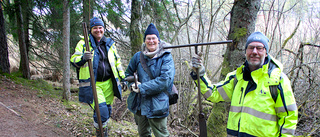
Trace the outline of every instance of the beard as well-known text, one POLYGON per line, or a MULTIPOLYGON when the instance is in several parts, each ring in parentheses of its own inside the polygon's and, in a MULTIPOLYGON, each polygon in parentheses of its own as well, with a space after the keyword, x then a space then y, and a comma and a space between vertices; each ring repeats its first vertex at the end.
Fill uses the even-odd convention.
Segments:
POLYGON ((249 64, 249 68, 253 68, 255 70, 259 68, 264 64, 265 58, 266 57, 261 57, 255 58, 253 61, 252 58, 248 57, 250 58, 247 58, 248 64, 249 64), (257 59, 259 60, 256 60, 257 59))

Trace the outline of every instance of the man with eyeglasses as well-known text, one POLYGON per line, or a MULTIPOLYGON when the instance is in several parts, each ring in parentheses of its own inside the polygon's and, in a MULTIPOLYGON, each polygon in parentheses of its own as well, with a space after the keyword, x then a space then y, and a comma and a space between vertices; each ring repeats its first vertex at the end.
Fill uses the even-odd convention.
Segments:
MULTIPOLYGON (((199 68, 200 82, 201 87, 207 87, 205 88, 201 88, 201 92, 206 100, 213 102, 227 101, 231 103, 228 120, 227 131, 228 136, 240 136, 245 137, 250 136, 294 136, 295 131, 298 118, 298 112, 295 99, 291 87, 290 81, 283 71, 281 63, 268 54, 269 47, 268 44, 269 39, 265 35, 260 32, 254 32, 248 37, 245 48, 245 53, 246 59, 245 63, 234 71, 227 74, 225 80, 213 85, 206 75, 200 56, 196 56, 192 58, 192 65, 194 70, 199 68)), ((192 70, 191 75, 197 84, 197 74, 192 70)))

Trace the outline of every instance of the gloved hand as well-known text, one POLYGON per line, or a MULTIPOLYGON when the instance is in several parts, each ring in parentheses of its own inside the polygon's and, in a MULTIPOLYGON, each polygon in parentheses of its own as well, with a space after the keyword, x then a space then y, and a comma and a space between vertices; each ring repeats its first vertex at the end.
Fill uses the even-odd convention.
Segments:
POLYGON ((88 51, 85 51, 82 57, 83 59, 87 61, 87 60, 92 59, 92 53, 88 51))
POLYGON ((130 90, 131 88, 131 91, 138 93, 140 92, 138 85, 142 84, 139 82, 137 82, 137 88, 135 88, 136 83, 135 85, 135 83, 132 84, 130 90))
POLYGON ((121 82, 122 91, 125 92, 123 91, 127 91, 128 87, 126 82, 121 82))
POLYGON ((195 73, 198 68, 199 70, 199 74, 200 76, 204 76, 205 72, 205 69, 202 63, 202 57, 201 59, 202 53, 200 52, 198 56, 196 53, 196 55, 192 57, 191 62, 192 60, 192 68, 195 73))

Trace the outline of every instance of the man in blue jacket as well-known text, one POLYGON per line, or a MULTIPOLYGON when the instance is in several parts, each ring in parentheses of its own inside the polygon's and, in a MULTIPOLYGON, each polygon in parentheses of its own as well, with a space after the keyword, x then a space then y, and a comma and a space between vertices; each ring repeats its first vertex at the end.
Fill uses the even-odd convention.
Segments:
POLYGON ((129 110, 134 113, 134 118, 138 126, 139 137, 151 137, 151 129, 156 137, 166 137, 170 135, 167 129, 167 117, 169 113, 169 98, 166 92, 171 92, 172 87, 175 73, 174 62, 171 54, 171 50, 166 50, 162 47, 169 45, 163 41, 160 41, 159 33, 155 26, 151 23, 148 27, 145 32, 144 41, 141 51, 137 52, 131 59, 129 63, 128 67, 125 73, 127 77, 132 76, 134 72, 137 72, 139 81, 135 86, 135 83, 129 83, 131 91, 127 101, 129 110), (141 59, 145 60, 146 66, 150 71, 152 76, 150 77, 141 64, 141 59), (134 88, 136 86, 139 88, 134 88))

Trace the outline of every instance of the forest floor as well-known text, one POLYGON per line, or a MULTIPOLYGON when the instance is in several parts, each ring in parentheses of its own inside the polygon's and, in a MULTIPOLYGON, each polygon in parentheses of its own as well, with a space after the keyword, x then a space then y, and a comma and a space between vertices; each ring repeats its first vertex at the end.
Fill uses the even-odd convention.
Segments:
POLYGON ((70 132, 63 128, 57 126, 55 120, 50 118, 60 109, 64 109, 63 105, 60 104, 57 100, 50 98, 44 97, 39 95, 37 90, 31 89, 20 84, 17 84, 9 79, 1 75, 0 89, 1 93, 0 98, 0 124, 1 122, 0 130, 1 136, 6 137, 10 137, 35 136, 70 136, 70 132))
MULTIPOLYGON (((93 126, 93 111, 87 104, 79 103, 77 92, 72 93, 71 101, 62 101, 62 91, 60 86, 41 80, 26 80, 12 75, 8 76, 0 75, 0 135, 2 137, 72 137, 77 136, 82 137, 95 136, 96 132, 93 126)), ((108 134, 112 137, 138 137, 137 127, 134 121, 133 115, 126 107, 126 100, 128 92, 123 92, 123 100, 115 99, 112 108, 112 114, 108 124, 108 134)), ((177 136, 177 134, 185 134, 183 130, 177 131, 177 132, 169 126, 168 129, 172 137, 177 136)))
MULTIPOLYGON (((60 86, 41 80, 26 80, 13 75, 8 76, 0 75, 0 137, 72 137, 77 136, 82 137, 95 136, 96 132, 93 126, 93 111, 87 104, 79 103, 77 92, 73 92, 70 101, 62 101, 62 91, 60 86)), ((137 127, 134 121, 133 115, 126 107, 126 100, 128 92, 123 92, 123 100, 115 99, 112 108, 112 114, 108 124, 108 134, 112 137, 134 137, 138 136, 137 127)), ((313 118, 308 118, 302 117, 300 120, 296 134, 300 136, 313 134, 315 137, 319 135, 319 131, 317 127, 307 126, 307 123, 312 123, 313 118)), ((171 125, 167 127, 172 137, 182 136, 185 137, 191 137, 199 133, 194 133, 189 130, 168 122, 171 125)), ((77 90, 77 88, 72 88, 71 92, 77 90)), ((172 120, 174 118, 169 118, 168 121, 172 120)))
MULTIPOLYGON (((0 82, 0 92, 1 90, 0 99, 0 137, 56 137, 85 136, 95 136, 95 130, 93 126, 92 109, 87 104, 83 104, 78 102, 77 94, 73 93, 71 101, 63 102, 61 98, 62 92, 57 90, 55 91, 50 89, 50 85, 42 80, 33 80, 27 81, 23 80, 16 82, 20 80, 13 80, 5 76, 1 75, 0 82)), ((137 136, 137 129, 133 121, 120 120, 116 120, 120 118, 131 117, 129 112, 126 109, 125 101, 121 101, 116 98, 114 105, 118 105, 119 107, 113 107, 113 114, 108 123, 109 131, 109 136, 137 136)))

